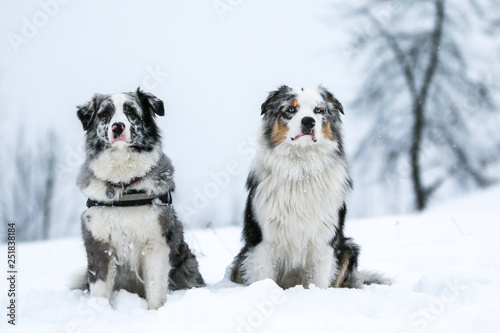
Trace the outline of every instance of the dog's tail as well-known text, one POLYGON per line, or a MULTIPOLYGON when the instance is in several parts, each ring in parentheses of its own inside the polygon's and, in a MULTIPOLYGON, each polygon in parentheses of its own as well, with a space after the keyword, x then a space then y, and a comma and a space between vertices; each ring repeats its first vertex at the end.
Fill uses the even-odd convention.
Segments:
POLYGON ((363 285, 369 285, 373 284, 386 285, 390 285, 394 282, 393 281, 392 279, 386 277, 380 273, 372 271, 367 271, 363 270, 358 272, 358 277, 360 281, 363 285))
POLYGON ((75 272, 71 275, 70 280, 68 284, 68 287, 72 290, 88 290, 89 288, 88 280, 86 272, 86 270, 82 270, 82 271, 75 272))

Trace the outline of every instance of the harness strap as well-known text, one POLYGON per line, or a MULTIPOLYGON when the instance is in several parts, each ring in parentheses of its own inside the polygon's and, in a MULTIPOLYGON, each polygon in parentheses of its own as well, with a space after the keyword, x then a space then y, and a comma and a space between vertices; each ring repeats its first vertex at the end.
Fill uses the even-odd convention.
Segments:
POLYGON ((166 192, 165 194, 159 195, 149 195, 144 192, 140 192, 134 191, 134 192, 122 195, 119 200, 115 201, 107 202, 102 202, 93 200, 89 198, 86 204, 88 208, 97 206, 118 207, 123 207, 138 206, 155 204, 160 205, 172 205, 172 198, 171 191, 166 192))

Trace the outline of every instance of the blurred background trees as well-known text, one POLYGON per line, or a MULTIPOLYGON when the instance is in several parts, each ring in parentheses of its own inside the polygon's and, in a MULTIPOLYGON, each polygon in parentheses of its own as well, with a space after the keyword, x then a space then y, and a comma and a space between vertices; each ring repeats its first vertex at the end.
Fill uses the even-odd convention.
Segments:
POLYGON ((473 76, 465 53, 479 46, 467 40, 472 25, 481 25, 485 36, 488 24, 496 25, 498 21, 488 22, 486 13, 492 4, 487 2, 435 0, 410 1, 369 0, 358 6, 354 5, 349 11, 349 16, 365 28, 364 33, 354 33, 352 48, 362 60, 366 73, 354 105, 359 114, 370 117, 369 129, 360 144, 354 159, 365 175, 383 182, 394 181, 405 181, 413 193, 413 207, 418 210, 426 208, 432 195, 445 184, 450 188, 484 187, 493 183, 497 179, 488 172, 488 167, 500 159, 500 137, 497 130, 498 114, 492 94, 493 86, 486 76, 473 76))
POLYGON ((19 241, 48 239, 53 225, 53 213, 56 182, 56 164, 58 148, 57 136, 53 131, 49 131, 46 135, 39 140, 37 145, 28 145, 23 136, 23 131, 19 130, 15 145, 2 149, 2 167, 4 171, 10 170, 10 177, 2 177, 2 193, 0 205, 2 213, 0 217, 4 236, 6 224, 16 222, 16 236, 19 241))

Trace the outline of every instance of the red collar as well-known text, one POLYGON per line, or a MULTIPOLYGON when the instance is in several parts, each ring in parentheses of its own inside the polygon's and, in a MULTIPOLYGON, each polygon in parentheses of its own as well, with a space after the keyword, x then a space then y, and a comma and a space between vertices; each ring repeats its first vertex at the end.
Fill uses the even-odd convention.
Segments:
POLYGON ((139 177, 133 177, 129 182, 123 183, 116 183, 108 182, 111 186, 116 187, 122 187, 123 189, 127 189, 126 188, 141 180, 141 178, 139 177))

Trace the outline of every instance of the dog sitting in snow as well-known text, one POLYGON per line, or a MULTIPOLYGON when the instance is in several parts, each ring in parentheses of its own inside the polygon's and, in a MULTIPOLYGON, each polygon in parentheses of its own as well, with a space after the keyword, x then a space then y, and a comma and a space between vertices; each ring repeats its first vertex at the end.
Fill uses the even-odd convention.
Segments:
POLYGON ((77 114, 86 132, 86 160, 80 171, 77 182, 79 187, 88 200, 87 209, 82 216, 82 232, 88 260, 88 267, 84 283, 78 287, 88 288, 92 296, 109 298, 114 290, 124 289, 146 298, 149 309, 157 309, 164 304, 168 290, 173 290, 204 286, 204 282, 199 272, 197 260, 183 239, 183 227, 172 206, 171 194, 174 190, 173 169, 170 159, 162 152, 161 135, 154 118, 164 115, 163 101, 154 96, 139 89, 135 92, 107 95, 96 94, 91 100, 78 108, 77 114))
POLYGON ((363 284, 380 283, 390 283, 376 273, 358 272, 357 267, 359 248, 351 239, 344 236, 344 226, 346 214, 346 200, 352 186, 343 145, 341 118, 343 106, 326 88, 310 89, 294 89, 282 85, 278 90, 271 92, 261 108, 263 117, 257 150, 247 181, 248 196, 244 218, 242 237, 244 246, 233 261, 230 278, 234 282, 247 285, 266 278, 273 279, 282 289, 300 285, 307 287, 312 283, 321 288, 336 287, 361 288, 363 284))

